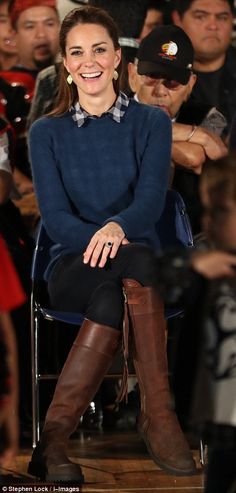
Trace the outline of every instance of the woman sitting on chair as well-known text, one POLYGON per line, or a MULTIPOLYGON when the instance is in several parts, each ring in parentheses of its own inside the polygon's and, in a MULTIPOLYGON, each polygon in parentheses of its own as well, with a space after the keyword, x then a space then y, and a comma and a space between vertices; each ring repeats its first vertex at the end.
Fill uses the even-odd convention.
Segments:
POLYGON ((35 187, 44 225, 48 234, 55 244, 52 251, 52 259, 45 274, 52 307, 69 312, 83 312, 85 318, 66 361, 58 381, 53 399, 47 413, 41 439, 34 452, 29 467, 30 473, 47 480, 58 481, 83 481, 81 469, 67 458, 66 449, 69 438, 99 387, 111 363, 120 341, 124 314, 124 295, 130 314, 135 350, 134 360, 141 393, 142 408, 139 420, 139 430, 154 461, 162 468, 172 473, 186 475, 196 472, 195 464, 173 411, 169 387, 165 341, 165 323, 163 305, 151 286, 155 259, 154 251, 158 244, 156 225, 163 209, 170 170, 171 136, 171 121, 162 110, 139 104, 118 90, 121 77, 121 53, 116 25, 104 10, 89 6, 72 10, 64 19, 59 36, 63 60, 57 108, 50 115, 39 120, 32 125, 30 133, 30 148, 35 187))

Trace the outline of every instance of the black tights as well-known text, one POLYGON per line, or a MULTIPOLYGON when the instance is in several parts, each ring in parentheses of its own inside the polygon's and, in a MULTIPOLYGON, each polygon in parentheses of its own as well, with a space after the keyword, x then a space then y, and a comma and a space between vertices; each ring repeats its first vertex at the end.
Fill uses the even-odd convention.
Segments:
POLYGON ((61 258, 53 271, 48 284, 49 293, 52 305, 55 308, 63 311, 83 313, 88 319, 103 325, 107 325, 116 329, 120 329, 122 325, 124 300, 122 289, 122 280, 125 278, 135 279, 144 286, 151 286, 154 274, 155 258, 153 250, 147 246, 142 244, 129 244, 120 247, 115 258, 108 260, 104 268, 94 267, 83 263, 83 256, 75 254, 68 255, 61 258))

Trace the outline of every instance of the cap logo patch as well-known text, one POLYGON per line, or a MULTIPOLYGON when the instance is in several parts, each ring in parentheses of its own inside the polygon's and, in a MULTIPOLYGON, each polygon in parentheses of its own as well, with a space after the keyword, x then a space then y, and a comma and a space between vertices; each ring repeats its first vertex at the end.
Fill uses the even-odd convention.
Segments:
POLYGON ((172 41, 171 41, 168 43, 163 44, 161 48, 163 53, 168 56, 174 56, 176 55, 178 51, 178 47, 176 43, 172 41))

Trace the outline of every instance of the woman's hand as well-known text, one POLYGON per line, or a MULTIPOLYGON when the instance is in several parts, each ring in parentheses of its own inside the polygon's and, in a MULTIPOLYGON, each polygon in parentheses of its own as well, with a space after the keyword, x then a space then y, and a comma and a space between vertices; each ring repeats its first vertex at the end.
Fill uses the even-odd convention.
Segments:
POLYGON ((119 224, 114 222, 109 222, 103 227, 95 233, 95 234, 91 239, 84 253, 84 263, 87 264, 89 263, 91 267, 104 267, 108 258, 114 258, 121 244, 125 244, 129 243, 125 237, 125 233, 119 224))

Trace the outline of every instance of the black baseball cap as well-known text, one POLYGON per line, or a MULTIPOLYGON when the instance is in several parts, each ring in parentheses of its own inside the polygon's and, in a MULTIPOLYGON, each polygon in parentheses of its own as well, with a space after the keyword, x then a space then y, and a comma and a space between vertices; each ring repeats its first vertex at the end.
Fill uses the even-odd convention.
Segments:
POLYGON ((162 77, 167 77, 177 81, 185 85, 189 80, 192 69, 194 57, 194 52, 192 44, 186 33, 179 27, 175 25, 163 25, 157 27, 148 34, 141 42, 137 53, 138 63, 137 70, 140 75, 146 75, 162 77))

